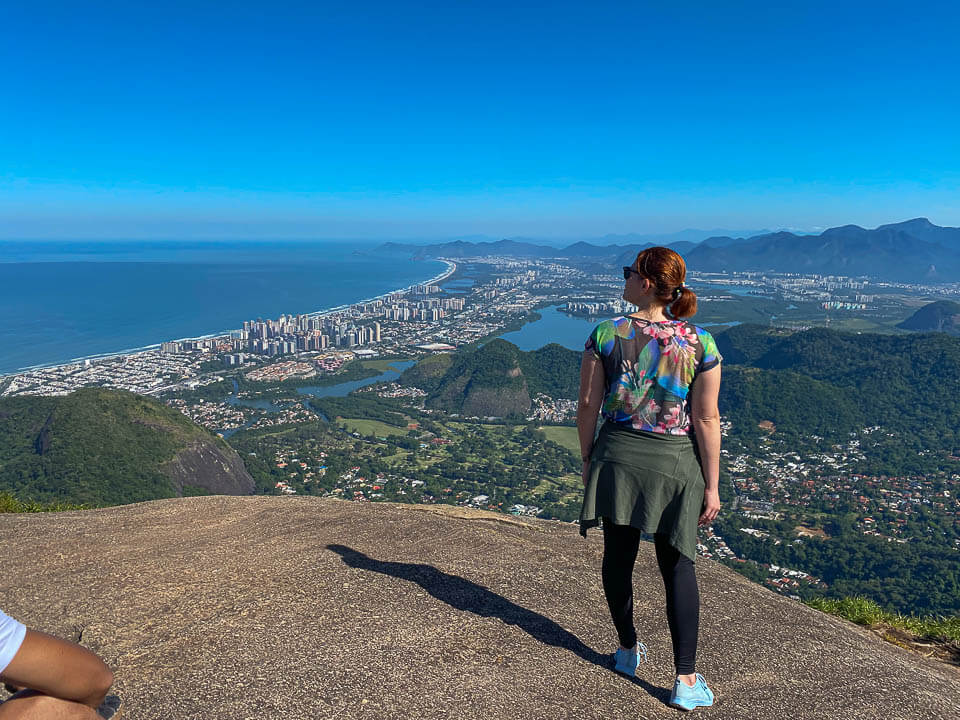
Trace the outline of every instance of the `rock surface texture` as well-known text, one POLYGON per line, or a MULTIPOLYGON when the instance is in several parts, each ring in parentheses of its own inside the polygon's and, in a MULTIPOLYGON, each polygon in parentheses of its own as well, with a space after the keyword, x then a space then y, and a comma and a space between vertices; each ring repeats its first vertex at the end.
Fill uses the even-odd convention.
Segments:
POLYGON ((255 482, 246 469, 238 454, 230 447, 225 448, 205 439, 200 439, 178 452, 173 459, 163 466, 162 470, 170 479, 175 491, 182 496, 185 484, 203 488, 214 494, 237 495, 249 495, 255 491, 255 482))
MULTIPOLYGON (((312 498, 197 497, 62 514, 0 515, 0 540, 5 551, 5 569, 0 584, 0 608, 31 626, 81 641, 112 665, 129 720, 380 718, 672 718, 679 713, 666 705, 673 679, 671 647, 652 545, 642 544, 635 577, 637 628, 651 655, 634 681, 614 674, 610 655, 617 645, 600 584, 601 536, 594 531, 585 542, 572 524, 532 521, 449 507, 352 503, 312 498)), ((718 695, 714 708, 698 711, 717 719, 822 718, 960 718, 960 672, 910 653, 851 625, 778 596, 709 561, 697 562, 703 603, 698 667, 718 695)))

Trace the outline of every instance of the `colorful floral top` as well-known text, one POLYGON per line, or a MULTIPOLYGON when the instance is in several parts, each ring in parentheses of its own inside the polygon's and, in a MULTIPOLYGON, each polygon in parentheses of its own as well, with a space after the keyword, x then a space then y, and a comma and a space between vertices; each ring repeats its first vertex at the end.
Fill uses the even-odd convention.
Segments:
POLYGON ((647 320, 620 316, 600 323, 585 342, 585 350, 591 351, 603 361, 606 381, 602 415, 606 420, 637 430, 675 435, 685 435, 691 432, 690 408, 688 392, 697 375, 718 365, 722 358, 710 333, 686 321, 680 320, 652 322, 647 320))

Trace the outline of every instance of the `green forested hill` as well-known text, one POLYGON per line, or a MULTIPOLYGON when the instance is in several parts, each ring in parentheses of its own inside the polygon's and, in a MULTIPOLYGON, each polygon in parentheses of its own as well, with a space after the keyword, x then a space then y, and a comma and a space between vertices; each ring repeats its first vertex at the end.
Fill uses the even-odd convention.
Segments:
POLYGON ((427 406, 466 415, 508 417, 523 415, 529 409, 532 397, 541 392, 554 397, 576 398, 577 394, 580 354, 555 344, 548 345, 536 351, 524 352, 508 341, 495 339, 476 349, 425 358, 401 376, 400 382, 419 387, 428 393, 427 406))
POLYGON ((937 301, 928 304, 919 309, 909 318, 898 324, 899 328, 924 332, 943 332, 953 335, 960 335, 960 303, 949 301, 937 301))
POLYGON ((721 392, 721 410, 746 432, 760 420, 772 420, 779 431, 839 437, 863 427, 879 425, 892 430, 900 430, 915 440, 915 448, 956 454, 960 447, 960 339, 941 333, 919 334, 910 336, 844 333, 820 328, 786 335, 757 326, 740 326, 715 336, 727 366, 721 392))
MULTIPOLYGON (((715 335, 725 362, 720 401, 721 412, 732 422, 735 435, 762 436, 761 422, 772 422, 781 436, 802 439, 814 434, 837 442, 866 427, 879 426, 898 433, 896 439, 883 439, 863 472, 910 473, 933 469, 949 454, 960 455, 960 339, 941 333, 905 335, 856 334, 823 329, 789 333, 759 326, 741 325, 715 335)), ((581 354, 554 344, 532 352, 523 352, 504 340, 495 340, 477 349, 428 357, 407 371, 400 380, 428 391, 427 405, 462 414, 506 416, 525 413, 530 398, 541 392, 556 398, 577 398, 581 354)))
POLYGON ((579 385, 579 369, 582 352, 570 350, 558 344, 553 343, 534 351, 520 353, 519 359, 520 365, 526 377, 532 394, 544 393, 554 398, 576 399, 578 395, 579 385))
POLYGON ((800 432, 830 437, 845 435, 854 428, 862 425, 861 413, 856 401, 839 386, 790 370, 764 370, 752 367, 729 365, 724 368, 720 402, 722 412, 741 431, 745 428, 759 428, 759 423, 766 421, 774 423, 779 431, 787 433, 800 432))
POLYGON ((253 483, 235 452, 225 443, 193 423, 178 412, 150 398, 121 391, 87 388, 63 397, 20 397, 0 399, 0 491, 9 491, 19 498, 43 501, 55 500, 96 505, 117 504, 195 493, 247 494, 253 490, 253 483))
MULTIPOLYGON (((808 497, 797 504, 780 505, 782 520, 746 518, 726 513, 713 525, 739 557, 789 568, 800 568, 827 582, 829 596, 864 595, 886 608, 902 612, 960 612, 960 566, 957 561, 958 526, 950 509, 960 443, 960 339, 945 334, 865 335, 818 329, 790 334, 755 326, 740 326, 715 336, 725 360, 720 407, 730 424, 731 446, 762 460, 766 448, 803 454, 815 481, 806 491, 797 483, 789 484, 784 492, 808 497), (816 461, 826 449, 844 447, 832 457, 847 453, 853 442, 861 452, 841 471, 816 461), (825 529, 829 539, 796 539, 797 524, 811 524, 825 529), (853 474, 895 478, 896 484, 870 480, 847 492, 853 474), (745 524, 771 535, 761 538, 739 532, 745 524), (835 482, 816 476, 841 475, 835 482), (928 486, 922 498, 916 488, 928 486), (880 536, 867 534, 875 527, 880 536)), ((767 574, 758 566, 734 564, 738 570, 763 581, 767 574)), ((753 466, 742 473, 763 479, 768 470, 753 466)))

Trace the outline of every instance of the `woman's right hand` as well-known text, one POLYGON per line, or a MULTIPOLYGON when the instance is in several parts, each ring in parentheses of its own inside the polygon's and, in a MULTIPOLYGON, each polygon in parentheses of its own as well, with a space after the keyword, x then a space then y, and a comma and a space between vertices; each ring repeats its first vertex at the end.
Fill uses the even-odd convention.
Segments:
POLYGON ((588 483, 591 467, 591 460, 584 460, 582 470, 582 482, 584 487, 586 488, 588 483))
POLYGON ((705 490, 704 495, 703 509, 699 521, 699 526, 707 526, 711 524, 719 512, 721 506, 718 489, 705 490))

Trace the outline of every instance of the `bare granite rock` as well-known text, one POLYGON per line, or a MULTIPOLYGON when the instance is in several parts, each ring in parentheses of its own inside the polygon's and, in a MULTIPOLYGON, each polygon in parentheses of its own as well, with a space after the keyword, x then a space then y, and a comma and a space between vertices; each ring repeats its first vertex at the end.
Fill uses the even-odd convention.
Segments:
POLYGON ((249 495, 255 491, 255 483, 236 451, 224 444, 222 446, 202 437, 181 450, 161 469, 169 477, 177 495, 183 495, 184 484, 202 488, 213 494, 238 495, 249 495))
MULTIPOLYGON (((0 589, 0 607, 33 627, 73 638, 102 655, 114 669, 128 720, 295 718, 482 718, 664 718, 679 714, 666 705, 673 677, 670 642, 652 545, 642 545, 635 579, 637 627, 651 654, 634 682, 613 673, 610 655, 617 643, 600 585, 601 534, 582 540, 573 525, 515 518, 449 507, 355 503, 299 497, 196 497, 60 514, 0 515, 0 535, 6 558, 0 589)), ((718 696, 715 708, 697 711, 718 719, 833 718, 851 719, 960 718, 960 675, 955 668, 912 654, 850 624, 775 595, 712 562, 698 561, 702 600, 699 665, 718 696)))

